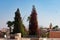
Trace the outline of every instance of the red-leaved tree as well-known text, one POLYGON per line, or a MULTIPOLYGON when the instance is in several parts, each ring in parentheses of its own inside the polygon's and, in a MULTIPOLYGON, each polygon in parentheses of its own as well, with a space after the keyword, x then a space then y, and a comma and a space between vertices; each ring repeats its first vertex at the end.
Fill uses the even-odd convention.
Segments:
POLYGON ((30 17, 29 24, 29 35, 35 35, 36 36, 37 35, 38 27, 37 16, 36 10, 34 4, 32 10, 30 17))

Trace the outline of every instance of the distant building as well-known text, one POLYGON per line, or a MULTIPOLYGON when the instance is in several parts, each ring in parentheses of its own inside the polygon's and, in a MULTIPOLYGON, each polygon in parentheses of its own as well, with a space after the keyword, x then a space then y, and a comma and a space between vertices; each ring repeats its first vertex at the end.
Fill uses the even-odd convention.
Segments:
POLYGON ((60 28, 56 29, 53 29, 52 27, 52 23, 50 23, 49 35, 49 38, 60 38, 60 28))
POLYGON ((4 33, 0 31, 0 38, 3 38, 4 37, 4 33))
POLYGON ((10 30, 6 28, 2 28, 0 31, 0 38, 4 38, 4 36, 9 36, 10 34, 9 35, 10 31, 10 30))

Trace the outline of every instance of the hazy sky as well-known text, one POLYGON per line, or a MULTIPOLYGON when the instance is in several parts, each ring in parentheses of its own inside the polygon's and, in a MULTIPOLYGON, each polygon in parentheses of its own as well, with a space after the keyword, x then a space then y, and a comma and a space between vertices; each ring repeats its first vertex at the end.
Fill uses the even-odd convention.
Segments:
POLYGON ((31 14, 32 9, 32 5, 35 5, 36 10, 38 15, 37 14, 38 18, 38 22, 39 26, 41 25, 45 27, 48 27, 51 21, 53 25, 53 26, 58 25, 60 26, 60 0, 0 0, 0 28, 7 27, 6 22, 10 20, 13 21, 14 19, 16 9, 19 8, 20 10, 20 12, 23 20, 24 17, 23 23, 24 21, 24 25, 28 27, 27 17, 31 14))

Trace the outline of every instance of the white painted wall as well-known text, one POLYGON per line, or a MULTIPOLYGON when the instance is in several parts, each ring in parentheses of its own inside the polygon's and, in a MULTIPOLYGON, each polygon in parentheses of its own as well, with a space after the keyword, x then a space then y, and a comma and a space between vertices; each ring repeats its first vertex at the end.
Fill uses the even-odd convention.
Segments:
POLYGON ((32 38, 22 38, 22 40, 30 40, 32 38))

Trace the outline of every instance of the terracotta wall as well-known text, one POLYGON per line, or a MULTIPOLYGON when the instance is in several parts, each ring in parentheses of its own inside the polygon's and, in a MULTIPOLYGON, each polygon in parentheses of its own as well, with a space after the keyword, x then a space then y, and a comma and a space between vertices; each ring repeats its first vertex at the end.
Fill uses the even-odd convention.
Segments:
POLYGON ((50 31, 49 34, 49 38, 60 38, 60 31, 50 31))

